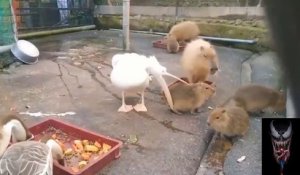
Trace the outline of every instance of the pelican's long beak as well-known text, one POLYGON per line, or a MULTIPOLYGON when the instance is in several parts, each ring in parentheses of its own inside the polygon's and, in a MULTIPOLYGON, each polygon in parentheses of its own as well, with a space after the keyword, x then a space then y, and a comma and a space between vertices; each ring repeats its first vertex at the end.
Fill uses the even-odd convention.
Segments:
POLYGON ((171 109, 173 110, 173 101, 168 87, 165 81, 162 76, 163 75, 158 75, 160 76, 156 76, 157 81, 158 81, 161 86, 163 90, 168 103, 171 109))
POLYGON ((166 71, 163 75, 169 76, 178 80, 187 85, 188 85, 190 84, 180 78, 174 75, 167 72, 166 71))
POLYGON ((46 143, 47 146, 51 149, 53 158, 54 159, 58 160, 63 158, 63 151, 61 147, 57 142, 52 139, 49 139, 46 143))

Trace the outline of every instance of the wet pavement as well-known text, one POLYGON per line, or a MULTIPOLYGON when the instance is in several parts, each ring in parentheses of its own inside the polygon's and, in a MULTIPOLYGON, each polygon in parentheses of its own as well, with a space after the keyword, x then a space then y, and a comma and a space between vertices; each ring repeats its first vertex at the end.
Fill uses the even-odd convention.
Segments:
MULTIPOLYGON (((111 58, 113 54, 122 52, 122 40, 119 32, 105 31, 86 31, 75 33, 52 36, 31 40, 40 50, 41 54, 39 62, 34 65, 23 65, 9 68, 5 74, 0 74, 1 87, 0 92, 0 112, 6 112, 10 109, 14 109, 19 112, 63 113, 73 111, 77 115, 66 115, 60 119, 90 130, 121 140, 124 144, 121 150, 121 157, 103 169, 99 174, 116 175, 124 174, 137 175, 147 174, 160 175, 193 175, 197 173, 201 161, 207 160, 205 154, 207 150, 215 150, 221 153, 213 154, 217 156, 209 156, 209 162, 204 167, 208 168, 213 166, 222 168, 225 157, 224 153, 231 147, 226 142, 219 142, 220 146, 209 145, 214 133, 206 126, 206 120, 210 111, 207 106, 213 107, 222 103, 242 84, 242 64, 254 54, 248 51, 223 47, 216 47, 220 59, 221 71, 213 80, 217 86, 217 94, 201 108, 201 113, 194 115, 187 114, 183 115, 178 115, 171 113, 160 97, 160 88, 156 81, 152 81, 146 92, 145 104, 148 109, 146 113, 140 112, 118 113, 117 110, 121 104, 121 92, 110 84, 109 75, 111 71, 111 58)), ((184 76, 179 63, 181 54, 168 54, 165 50, 152 47, 152 41, 157 40, 160 36, 140 34, 131 34, 131 43, 132 51, 147 55, 154 54, 162 65, 166 66, 169 72, 179 76, 184 76)), ((35 123, 43 119, 43 117, 36 117, 28 115, 21 115, 27 125, 35 123)), ((126 99, 129 104, 135 104, 140 97, 126 99)), ((168 78, 166 82, 170 83, 175 80, 168 78)))

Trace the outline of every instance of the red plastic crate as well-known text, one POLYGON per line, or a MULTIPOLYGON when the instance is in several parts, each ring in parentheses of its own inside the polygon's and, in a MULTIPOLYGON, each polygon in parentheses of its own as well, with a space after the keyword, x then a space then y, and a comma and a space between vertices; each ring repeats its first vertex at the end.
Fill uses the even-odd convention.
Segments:
MULTIPOLYGON (((154 45, 152 46, 156 48, 167 49, 167 46, 165 42, 164 43, 164 39, 159 39, 161 40, 154 41, 152 44, 154 45)), ((185 45, 181 44, 179 47, 179 51, 183 51, 185 47, 185 45)))
POLYGON ((83 168, 78 172, 74 172, 69 168, 63 166, 59 164, 55 161, 54 163, 53 170, 54 175, 92 175, 97 173, 104 167, 112 161, 120 157, 121 153, 120 152, 120 148, 122 144, 122 142, 118 140, 114 139, 95 133, 78 127, 64 122, 53 118, 49 118, 29 128, 30 132, 34 135, 38 135, 49 128, 49 127, 53 127, 57 129, 59 129, 69 135, 69 136, 84 140, 84 139, 91 140, 100 140, 105 143, 111 146, 112 147, 110 151, 100 156, 98 160, 90 162, 88 165, 83 168))

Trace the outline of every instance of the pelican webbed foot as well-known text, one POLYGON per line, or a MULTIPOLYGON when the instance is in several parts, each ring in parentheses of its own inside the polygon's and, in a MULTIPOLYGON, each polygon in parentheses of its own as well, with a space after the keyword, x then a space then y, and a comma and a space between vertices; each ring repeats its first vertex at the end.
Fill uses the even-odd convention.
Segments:
POLYGON ((141 103, 140 104, 136 104, 134 107, 134 109, 138 112, 146 112, 147 110, 147 109, 144 102, 144 91, 142 91, 141 94, 141 103))
POLYGON ((118 112, 128 112, 132 110, 133 110, 133 109, 132 105, 125 105, 125 104, 121 106, 118 110, 118 112))
POLYGON ((143 104, 136 104, 133 108, 138 112, 147 112, 147 109, 145 105, 143 104))
POLYGON ((122 91, 122 105, 118 110, 118 112, 128 112, 132 110, 133 110, 133 106, 131 105, 126 105, 125 102, 125 93, 126 92, 122 91))

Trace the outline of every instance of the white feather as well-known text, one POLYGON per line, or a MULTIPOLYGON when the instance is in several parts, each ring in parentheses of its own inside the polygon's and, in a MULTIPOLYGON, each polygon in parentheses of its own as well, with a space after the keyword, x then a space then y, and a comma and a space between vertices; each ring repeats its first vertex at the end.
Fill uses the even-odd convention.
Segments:
POLYGON ((144 89, 149 83, 149 74, 147 71, 147 61, 148 61, 147 57, 143 55, 139 55, 135 53, 127 53, 123 54, 118 54, 114 55, 112 59, 113 69, 110 76, 112 84, 118 88, 128 91, 138 91, 144 89))

